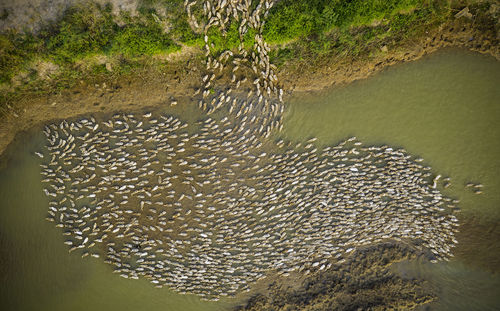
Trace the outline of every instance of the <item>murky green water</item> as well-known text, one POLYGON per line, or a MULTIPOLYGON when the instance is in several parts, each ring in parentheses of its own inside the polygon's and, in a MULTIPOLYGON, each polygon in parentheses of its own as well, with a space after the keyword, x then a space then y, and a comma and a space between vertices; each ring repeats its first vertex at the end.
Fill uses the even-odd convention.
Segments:
POLYGON ((225 310, 226 303, 216 303, 201 301, 194 295, 180 295, 165 288, 159 289, 146 280, 129 280, 112 273, 112 268, 100 259, 87 257, 82 259, 76 252, 69 254, 67 246, 63 244, 64 238, 62 231, 46 220, 48 201, 42 190, 39 166, 39 161, 32 155, 34 151, 39 150, 44 137, 21 138, 16 144, 15 154, 8 163, 8 168, 0 172, 0 269, 1 273, 0 310, 164 310, 169 311, 188 310, 192 311, 205 310, 225 310))
MULTIPOLYGON (((455 261, 434 265, 414 262, 398 264, 397 269, 408 276, 422 276, 430 280, 433 285, 441 287, 440 302, 433 305, 433 309, 471 310, 471 306, 481 306, 481 310, 488 310, 500 304, 498 296, 494 295, 500 282, 498 277, 487 269, 500 270, 500 242, 491 239, 500 218, 500 138, 499 118, 500 114, 500 63, 489 57, 458 50, 446 50, 416 62, 392 67, 372 78, 341 88, 295 97, 288 106, 283 135, 292 140, 302 140, 316 135, 322 144, 330 144, 352 135, 367 143, 384 144, 403 147, 411 153, 420 155, 437 173, 452 177, 452 186, 444 191, 447 195, 461 199, 462 218, 468 225, 460 237, 455 261), (468 181, 481 182, 484 186, 484 193, 479 196, 463 188, 468 181)), ((1 278, 0 305, 3 310, 225 310, 228 302, 211 303, 204 302, 191 295, 180 295, 166 289, 156 289, 148 281, 124 279, 113 273, 110 267, 98 259, 69 254, 60 230, 46 220, 47 200, 43 193, 38 160, 32 153, 41 148, 43 136, 29 137, 21 137, 9 151, 7 167, 0 172, 0 271, 1 278)))
POLYGON ((498 239, 500 218, 500 118, 500 62, 490 57, 460 50, 444 50, 413 63, 403 64, 388 69, 372 78, 354 83, 346 87, 296 97, 289 106, 284 127, 288 139, 300 140, 316 135, 323 144, 330 144, 352 135, 367 143, 393 145, 403 147, 411 153, 423 157, 436 173, 451 177, 451 186, 443 191, 446 195, 460 199, 461 219, 466 225, 461 228, 455 260, 449 263, 423 265, 415 264, 401 265, 401 270, 411 276, 416 275, 427 277, 435 285, 443 288, 440 302, 433 305, 436 310, 492 310, 500 305, 500 298, 497 294, 500 283, 500 243, 498 239), (483 194, 477 195, 463 187, 467 182, 478 182, 484 185, 483 194), (487 271, 494 270, 496 275, 487 271))

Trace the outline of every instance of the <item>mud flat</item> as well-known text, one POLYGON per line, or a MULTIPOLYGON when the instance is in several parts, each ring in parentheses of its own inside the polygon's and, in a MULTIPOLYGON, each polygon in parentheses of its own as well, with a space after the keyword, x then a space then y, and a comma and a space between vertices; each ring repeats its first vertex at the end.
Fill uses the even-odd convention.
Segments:
POLYGON ((413 309, 418 306, 431 302, 436 298, 434 292, 424 280, 410 280, 400 277, 388 268, 391 263, 404 260, 414 259, 418 256, 425 256, 403 243, 386 242, 360 249, 351 255, 345 263, 333 265, 328 271, 299 280, 299 286, 291 286, 284 282, 277 281, 270 284, 267 289, 267 293, 253 296, 246 305, 234 309, 239 311, 248 310, 254 311, 267 310, 360 310, 413 309))

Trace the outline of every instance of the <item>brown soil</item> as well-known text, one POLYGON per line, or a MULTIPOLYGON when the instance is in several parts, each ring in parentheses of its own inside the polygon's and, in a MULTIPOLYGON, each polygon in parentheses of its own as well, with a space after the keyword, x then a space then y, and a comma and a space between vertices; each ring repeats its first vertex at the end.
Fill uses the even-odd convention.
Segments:
POLYGON ((193 93, 200 78, 201 64, 193 61, 189 62, 184 61, 175 62, 160 70, 140 71, 132 76, 120 79, 112 79, 96 84, 90 84, 84 81, 80 81, 80 85, 74 88, 43 96, 27 96, 16 103, 16 108, 9 113, 0 124, 0 155, 19 132, 24 131, 36 125, 52 120, 69 118, 84 114, 105 113, 124 111, 132 112, 140 110, 150 106, 167 105, 174 99, 180 103, 193 93))
MULTIPOLYGON (((15 107, 5 116, 0 124, 0 155, 18 133, 51 120, 69 118, 80 115, 103 112, 136 111, 148 107, 168 104, 174 99, 181 103, 190 97, 199 85, 204 68, 196 53, 190 51, 182 55, 177 55, 162 69, 141 71, 134 75, 97 84, 90 85, 82 80, 80 86, 52 94, 40 96, 30 95, 15 103, 15 107)), ((463 18, 449 23, 421 38, 398 48, 360 59, 339 58, 324 66, 306 71, 280 71, 278 77, 288 95, 298 92, 323 89, 335 85, 342 85, 357 80, 366 78, 386 67, 397 63, 415 60, 444 47, 455 46, 489 54, 500 60, 500 48, 498 44, 498 35, 482 31, 471 22, 464 22, 463 18)))

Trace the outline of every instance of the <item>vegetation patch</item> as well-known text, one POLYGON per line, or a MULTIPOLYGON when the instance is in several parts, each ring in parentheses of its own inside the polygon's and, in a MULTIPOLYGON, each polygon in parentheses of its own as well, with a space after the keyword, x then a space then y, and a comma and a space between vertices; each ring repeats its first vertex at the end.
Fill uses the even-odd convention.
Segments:
POLYGON ((271 56, 271 61, 280 66, 293 59, 295 63, 306 63, 312 66, 316 66, 325 58, 335 55, 357 57, 365 52, 373 50, 373 46, 399 41, 414 36, 447 20, 450 16, 450 9, 448 3, 444 1, 433 1, 425 2, 412 0, 366 1, 330 1, 316 0, 305 2, 294 0, 284 0, 272 11, 264 30, 264 38, 269 42, 275 43, 276 47, 271 56))
POLYGON ((268 294, 257 294, 250 298, 247 303, 234 309, 238 311, 318 310, 412 310, 436 299, 436 291, 427 281, 416 279, 405 279, 393 272, 390 267, 391 263, 407 260, 412 260, 423 255, 406 245, 393 242, 386 242, 358 250, 342 264, 334 263, 331 268, 312 275, 303 280, 298 287, 294 288, 287 286, 278 280, 270 284, 268 288, 268 294))
POLYGON ((66 62, 70 63, 82 58, 90 54, 98 53, 102 53, 108 50, 116 36, 119 28, 113 20, 110 6, 102 7, 95 5, 88 7, 73 7, 68 10, 60 23, 48 26, 41 34, 39 38, 44 51, 47 56, 61 63, 66 62))
MULTIPOLYGON (((41 60, 54 63, 59 66, 58 78, 65 80, 72 76, 79 79, 90 74, 107 72, 104 64, 81 66, 82 63, 96 55, 102 55, 110 59, 115 59, 117 64, 125 65, 125 69, 135 66, 143 66, 143 59, 156 54, 173 52, 180 50, 180 44, 192 45, 199 44, 200 36, 192 31, 187 21, 181 1, 166 1, 163 18, 158 17, 154 8, 148 8, 146 2, 139 11, 139 15, 131 17, 127 12, 115 17, 112 13, 112 7, 108 5, 102 6, 96 3, 76 6, 69 8, 59 20, 44 26, 40 32, 36 34, 11 31, 0 34, 0 83, 7 85, 16 84, 15 78, 21 79, 21 84, 30 84, 39 75, 27 75, 23 72, 37 71, 31 65, 41 60), (164 27, 170 23, 172 27, 164 27), (82 67, 90 70, 82 71, 82 67)), ((116 69, 121 72, 121 67, 116 69)))
POLYGON ((131 24, 126 26, 117 34, 112 43, 111 51, 114 53, 121 53, 128 57, 136 57, 146 55, 152 55, 160 53, 167 53, 179 50, 180 46, 176 45, 169 37, 164 35, 161 28, 158 25, 149 27, 143 24, 131 24))
POLYGON ((336 0, 313 0, 309 1, 293 0, 282 0, 272 10, 266 22, 263 33, 265 40, 271 43, 282 43, 290 40, 321 33, 330 30, 335 27, 339 27, 343 28, 347 27, 367 25, 375 21, 392 18, 396 14, 403 11, 410 11, 423 3, 422 1, 414 0, 354 0, 350 1, 336 0))

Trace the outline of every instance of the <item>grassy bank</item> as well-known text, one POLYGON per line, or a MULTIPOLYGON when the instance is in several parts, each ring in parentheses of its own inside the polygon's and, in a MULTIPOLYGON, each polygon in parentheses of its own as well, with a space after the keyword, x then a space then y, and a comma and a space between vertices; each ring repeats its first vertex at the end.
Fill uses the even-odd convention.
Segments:
POLYGON ((84 4, 69 8, 58 21, 43 26, 41 31, 36 34, 16 31, 6 31, 0 35, 0 81, 3 101, 12 96, 11 91, 41 90, 46 86, 55 91, 73 86, 80 79, 94 79, 105 74, 116 76, 128 73, 135 68, 143 67, 150 62, 153 55, 173 53, 180 50, 182 45, 198 45, 202 43, 200 35, 194 33, 187 22, 187 17, 181 0, 143 1, 136 15, 132 16, 129 12, 123 12, 117 16, 112 14, 111 5, 103 6, 94 3, 90 5, 84 4), (160 16, 155 7, 161 6, 163 12, 160 16))
POLYGON ((164 1, 163 5, 165 13, 162 18, 158 17, 155 10, 146 1, 141 8, 138 15, 132 16, 128 13, 124 12, 118 16, 112 15, 110 6, 101 6, 97 4, 76 6, 72 7, 66 11, 60 20, 44 26, 40 32, 36 34, 8 31, 0 35, 0 83, 9 84, 16 84, 16 78, 21 79, 23 83, 38 79, 36 64, 41 62, 50 63, 50 68, 59 74, 67 75, 69 70, 75 73, 94 74, 106 69, 105 62, 92 59, 97 57, 120 60, 113 69, 120 71, 126 70, 153 55, 163 53, 169 53, 180 50, 180 44, 196 44, 200 37, 189 28, 181 0, 175 1, 164 1))
MULTIPOLYGON (((13 106, 19 97, 29 94, 56 92, 73 87, 83 80, 92 82, 110 78, 117 79, 133 75, 142 70, 155 70, 164 63, 158 55, 166 55, 181 50, 181 46, 202 47, 203 43, 202 35, 191 30, 182 0, 143 0, 136 15, 124 12, 114 16, 111 6, 89 5, 76 6, 67 10, 58 21, 45 25, 38 34, 9 31, 0 34, 0 111, 5 112, 8 106, 13 106)), ((306 65, 310 67, 319 66, 331 56, 357 58, 400 44, 405 40, 422 34, 427 30, 437 27, 453 17, 466 3, 441 0, 355 0, 349 1, 333 0, 281 0, 271 10, 263 30, 263 38, 272 45, 271 61, 285 69, 306 65)), ((224 36, 214 29, 209 33, 209 43, 213 44, 214 50, 235 49, 239 43, 237 24, 232 24, 224 36)), ((473 14, 489 11, 490 3, 469 5, 473 14)), ((254 32, 248 32, 244 39, 244 47, 251 48, 254 38, 254 32)), ((201 16, 201 8, 194 6, 194 15, 201 16)), ((482 21, 485 25, 498 26, 492 21, 482 21)))
POLYGON ((316 0, 308 3, 297 0, 292 0, 293 4, 289 7, 283 7, 285 1, 275 8, 275 12, 270 18, 264 33, 266 40, 277 45, 272 54, 272 61, 279 65, 293 61, 315 65, 322 59, 335 55, 341 55, 351 57, 357 57, 365 52, 376 43, 380 43, 379 49, 387 43, 393 43, 418 34, 430 28, 439 25, 451 17, 451 9, 449 3, 444 1, 389 0, 385 1, 326 1, 316 0))

